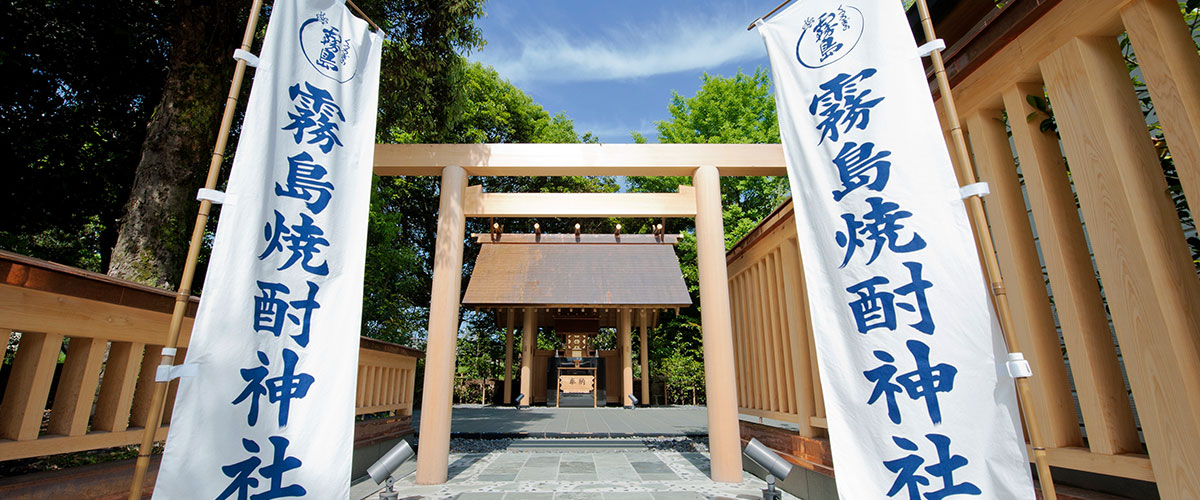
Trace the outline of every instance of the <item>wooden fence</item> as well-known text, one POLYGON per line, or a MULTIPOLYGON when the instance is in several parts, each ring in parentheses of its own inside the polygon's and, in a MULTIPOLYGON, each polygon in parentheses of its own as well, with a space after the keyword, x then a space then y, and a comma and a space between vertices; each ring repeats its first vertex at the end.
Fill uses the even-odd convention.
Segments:
MULTIPOLYGON (((9 355, 18 336, 0 404, 0 461, 135 444, 140 441, 148 417, 155 370, 160 361, 174 300, 173 293, 0 251, 0 336, 9 340, 9 355)), ((356 414, 394 412, 411 415, 416 361, 421 351, 365 338, 360 341, 356 414)), ((179 358, 185 358, 192 320, 198 299, 194 299, 181 333, 179 358)), ((176 382, 171 382, 158 439, 167 437, 176 382)))
MULTIPOLYGON (((1162 498, 1200 498, 1200 282, 1186 238, 1195 227, 1183 224, 1174 204, 1183 196, 1200 204, 1200 58, 1175 0, 1063 0, 1038 3, 1038 18, 1010 35, 988 54, 972 54, 971 69, 953 76, 955 95, 980 178, 990 184, 992 194, 983 198, 1016 322, 1021 348, 1033 366, 1034 406, 1045 435, 1051 466, 1157 483, 1162 498), (1135 89, 1125 55, 1135 58, 1164 135, 1152 137, 1135 89), (1172 199, 1160 160, 1171 157, 1182 188, 1172 199), (1037 110, 1028 96, 1049 100, 1050 110, 1037 110), (1052 114, 1057 132, 1040 126, 1052 114)), ((738 367, 741 412, 796 423, 801 436, 821 437, 823 416, 790 204, 785 206, 728 254, 738 367)))

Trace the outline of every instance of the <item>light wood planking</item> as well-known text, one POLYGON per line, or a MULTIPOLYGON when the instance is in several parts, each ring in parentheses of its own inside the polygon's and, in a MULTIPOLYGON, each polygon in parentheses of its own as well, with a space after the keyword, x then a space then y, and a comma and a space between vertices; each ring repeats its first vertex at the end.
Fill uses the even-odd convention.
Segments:
POLYGON ((1088 229, 1122 352, 1126 352, 1125 363, 1161 494, 1168 498, 1200 498, 1200 410, 1200 309, 1200 287, 1177 217, 1166 196, 1166 186, 1119 48, 1114 38, 1079 38, 1069 41, 1041 64, 1088 229))
POLYGON ((105 363, 103 377, 92 423, 92 430, 118 432, 126 430, 129 426, 131 406, 143 354, 143 344, 126 342, 114 342, 110 345, 108 357, 105 363))
POLYGON ((590 217, 594 218, 617 217, 694 217, 696 213, 695 190, 692 186, 680 185, 678 193, 483 193, 481 184, 468 187, 464 201, 464 211, 467 217, 590 217))
POLYGON ((70 340, 55 396, 47 433, 74 436, 82 435, 86 432, 99 381, 100 371, 107 343, 101 339, 78 338, 70 340))
POLYGON ((148 421, 152 397, 155 389, 155 383, 156 368, 161 362, 162 358, 161 353, 163 346, 159 345, 146 345, 131 408, 130 427, 145 427, 148 421))
POLYGON ((1047 456, 1052 466, 1068 469, 1090 472, 1151 482, 1156 481, 1151 461, 1146 455, 1138 454, 1104 455, 1091 452, 1086 448, 1079 447, 1047 448, 1047 456))
POLYGON ((1182 185, 1189 200, 1200 200, 1200 97, 1200 58, 1176 0, 1135 0, 1120 13, 1136 54, 1137 60, 1164 131, 1165 137, 1182 185))
MULTIPOLYGON (((811 326, 808 313, 807 297, 801 283, 801 264, 797 244, 794 239, 785 240, 781 247, 782 289, 785 304, 787 335, 791 339, 790 348, 791 358, 794 362, 792 374, 796 390, 797 404, 797 413, 800 418, 799 431, 802 436, 813 437, 813 430, 808 418, 816 415, 815 408, 811 360, 809 353, 814 347, 809 341, 811 326)), ((796 231, 795 224, 787 224, 788 231, 794 235, 796 231)))
POLYGON ((740 176, 787 175, 781 145, 774 144, 376 144, 374 158, 374 173, 383 176, 410 175, 441 175, 444 166, 461 166, 471 176, 565 176, 574 175, 597 176, 691 176, 700 165, 714 165, 722 176, 740 176))
MULTIPOLYGON (((1037 125, 1045 115, 1038 112, 1034 121, 1010 120, 1014 142, 1021 160, 1027 193, 1039 231, 1042 253, 1054 293, 1057 312, 1091 446, 1094 451, 1105 453, 1140 451, 1141 446, 1104 307, 1065 163, 1056 136, 1041 132, 1037 125)), ((1035 112, 1026 97, 1044 95, 1042 82, 1018 84, 1005 92, 1005 104, 1010 116, 1023 117, 1035 112)), ((1083 446, 1073 409, 1065 396, 1061 403, 1067 407, 1071 426, 1050 427, 1050 447, 1083 446)))
POLYGON ((753 267, 755 282, 754 292, 752 296, 753 304, 753 314, 757 321, 755 332, 758 339, 761 359, 759 385, 764 394, 764 402, 762 409, 772 411, 778 411, 778 397, 779 393, 776 386, 776 380, 773 375, 772 350, 767 330, 765 307, 766 277, 760 260, 753 267))
POLYGON ((744 408, 746 405, 745 399, 744 372, 745 362, 742 355, 744 350, 744 330, 741 325, 741 320, 743 316, 743 312, 740 305, 740 299, 739 292, 737 288, 738 277, 731 273, 729 282, 731 302, 731 317, 733 328, 733 338, 736 364, 735 369, 735 376, 737 377, 738 401, 739 408, 744 408))
POLYGON ((742 409, 741 413, 758 417, 777 420, 785 422, 796 423, 802 418, 792 413, 782 412, 764 409, 742 409))
POLYGON ((793 374, 791 343, 786 326, 785 307, 781 300, 783 296, 782 267, 780 252, 778 248, 770 255, 772 281, 771 292, 772 318, 779 343, 779 355, 781 362, 781 375, 784 394, 788 402, 787 413, 797 413, 796 389, 793 374))
MULTIPOLYGON (((27 331, 22 333, 4 395, 3 401, 0 405, 0 437, 16 440, 32 440, 37 438, 42 420, 62 343, 63 335, 27 331)), ((0 330, 6 340, 12 335, 10 330, 0 330)))
MULTIPOLYGON (((991 194, 984 199, 998 261, 1006 286, 1017 338, 1032 366, 1035 377, 1032 384, 1034 414, 1040 420, 1048 446, 1078 445, 1080 433, 1053 314, 1043 278, 1042 269, 1010 145, 1000 110, 989 110, 974 115, 967 120, 975 162, 982 180, 990 185, 991 194)), ((1027 171, 1031 167, 1022 163, 1027 171)))
MULTIPOLYGON (((62 436, 54 435, 26 441, 0 441, 0 461, 49 455, 130 445, 138 443, 142 437, 143 429, 137 429, 118 432, 90 432, 81 436, 62 436)), ((166 439, 168 427, 161 427, 156 434, 156 440, 161 441, 166 439)))
MULTIPOLYGON (((4 318, 4 327, 19 331, 53 331, 70 338, 101 338, 113 341, 121 341, 147 344, 162 343, 172 315, 163 313, 8 285, 0 285, 0 317, 4 318)), ((193 320, 185 317, 180 335, 180 344, 184 346, 188 342, 193 320)))

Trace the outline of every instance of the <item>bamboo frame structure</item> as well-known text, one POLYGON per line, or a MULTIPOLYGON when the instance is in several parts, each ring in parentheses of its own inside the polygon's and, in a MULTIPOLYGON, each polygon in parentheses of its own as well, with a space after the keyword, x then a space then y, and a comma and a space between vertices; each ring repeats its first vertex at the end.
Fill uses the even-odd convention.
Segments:
MULTIPOLYGON (((986 275, 989 281, 1004 340, 1009 352, 1020 352, 1011 310, 981 198, 977 196, 971 196, 964 201, 975 232, 975 238, 979 246, 986 275)), ((940 50, 933 50, 930 55, 946 118, 950 126, 950 134, 957 161, 955 165, 961 180, 968 185, 977 182, 940 50)), ((1044 498, 1057 498, 1042 435, 1041 424, 1035 413, 1030 381, 1025 377, 1015 379, 1020 404, 1038 472, 1038 477, 1044 498)), ((926 0, 916 0, 924 33, 928 42, 937 39, 926 0)))
MULTIPOLYGON (((179 335, 189 300, 205 229, 213 201, 204 199, 201 203, 191 237, 182 277, 179 285, 165 349, 177 349, 179 335)), ((206 189, 216 189, 217 183, 247 64, 244 59, 237 59, 217 138, 213 150, 205 184, 206 189)), ((168 382, 155 382, 147 425, 140 445, 129 495, 129 500, 141 499, 144 481, 156 433, 161 421, 168 382)), ((240 49, 248 52, 254 39, 257 23, 262 6, 262 0, 252 0, 240 49)), ((173 353, 163 352, 160 365, 173 365, 176 357, 173 353)))

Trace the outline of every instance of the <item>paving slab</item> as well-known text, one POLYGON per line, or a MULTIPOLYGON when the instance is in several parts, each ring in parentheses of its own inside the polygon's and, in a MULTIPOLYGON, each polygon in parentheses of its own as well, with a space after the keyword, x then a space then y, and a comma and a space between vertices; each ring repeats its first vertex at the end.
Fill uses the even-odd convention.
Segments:
MULTIPOLYGON (((627 409, 617 407, 575 408, 532 407, 520 410, 510 407, 471 405, 455 405, 451 414, 451 435, 457 437, 526 437, 530 436, 563 437, 586 435, 597 437, 662 436, 707 436, 707 410, 701 406, 680 406, 627 409)), ((420 411, 413 414, 413 426, 419 429, 420 411)))
MULTIPOLYGON (((760 498, 764 482, 749 473, 743 473, 742 483, 716 483, 708 477, 708 454, 703 452, 653 451, 615 451, 588 453, 533 453, 502 450, 484 454, 451 454, 450 459, 457 472, 443 485, 415 485, 411 461, 393 476, 402 499, 438 499, 561 500, 584 499, 619 500, 666 500, 760 498)), ((352 499, 377 500, 380 488, 360 483, 352 489, 352 499)), ((797 498, 785 492, 783 498, 791 500, 797 498)))

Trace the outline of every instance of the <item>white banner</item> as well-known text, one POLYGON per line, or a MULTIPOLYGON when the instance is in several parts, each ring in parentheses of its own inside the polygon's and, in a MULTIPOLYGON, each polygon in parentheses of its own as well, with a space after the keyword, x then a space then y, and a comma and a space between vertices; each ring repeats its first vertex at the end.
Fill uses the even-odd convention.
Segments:
POLYGON ((990 303, 971 230, 916 46, 899 0, 800 0, 759 26, 769 53, 805 271, 839 495, 848 499, 899 498, 921 500, 968 497, 1034 499, 1013 382, 1006 369, 1007 354, 990 303))
POLYGON ((187 350, 186 364, 195 367, 195 375, 181 378, 164 457, 154 491, 155 499, 200 499, 347 498, 350 478, 365 246, 373 155, 382 38, 349 12, 340 0, 279 0, 274 3, 249 100, 197 316, 187 350))

